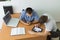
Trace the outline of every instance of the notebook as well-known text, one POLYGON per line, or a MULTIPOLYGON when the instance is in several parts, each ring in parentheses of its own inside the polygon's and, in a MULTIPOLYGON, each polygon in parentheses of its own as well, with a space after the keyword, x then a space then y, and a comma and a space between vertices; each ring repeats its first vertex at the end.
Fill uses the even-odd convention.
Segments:
POLYGON ((23 27, 20 27, 16 28, 12 28, 11 31, 11 35, 18 35, 25 34, 25 28, 23 27))

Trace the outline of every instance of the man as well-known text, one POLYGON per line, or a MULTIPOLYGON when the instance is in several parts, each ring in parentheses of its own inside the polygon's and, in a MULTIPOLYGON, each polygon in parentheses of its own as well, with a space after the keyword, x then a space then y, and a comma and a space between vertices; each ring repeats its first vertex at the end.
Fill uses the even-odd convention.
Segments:
POLYGON ((28 7, 28 8, 25 9, 27 10, 23 10, 20 17, 20 22, 26 25, 30 25, 32 23, 37 23, 39 19, 39 16, 37 14, 32 8, 28 7))
MULTIPOLYGON (((43 14, 40 18, 39 20, 40 24, 44 24, 45 26, 45 31, 43 35, 47 35, 45 34, 49 35, 48 34, 49 33, 54 32, 54 34, 57 30, 57 28, 55 20, 50 16, 46 14, 43 14)), ((52 36, 54 35, 50 34, 52 35, 47 37, 47 40, 51 40, 51 36, 52 36)), ((57 34, 56 33, 56 35, 57 35, 57 34)))

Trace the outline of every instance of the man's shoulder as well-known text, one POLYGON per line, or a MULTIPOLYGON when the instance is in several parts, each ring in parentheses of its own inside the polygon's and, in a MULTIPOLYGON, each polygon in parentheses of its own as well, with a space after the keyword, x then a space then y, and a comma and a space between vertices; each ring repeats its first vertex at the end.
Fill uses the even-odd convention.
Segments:
POLYGON ((33 13, 36 13, 35 9, 34 11, 33 9, 33 13))
POLYGON ((38 13, 35 11, 33 11, 33 16, 38 16, 38 13))
POLYGON ((26 10, 22 10, 22 12, 21 13, 25 15, 26 14, 26 10))

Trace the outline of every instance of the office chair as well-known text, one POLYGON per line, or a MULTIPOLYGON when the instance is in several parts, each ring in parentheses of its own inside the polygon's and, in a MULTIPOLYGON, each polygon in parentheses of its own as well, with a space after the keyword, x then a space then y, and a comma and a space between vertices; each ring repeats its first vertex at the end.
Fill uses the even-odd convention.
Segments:
POLYGON ((58 38, 59 36, 59 40, 60 40, 60 30, 58 28, 56 32, 52 31, 50 33, 52 34, 48 36, 47 39, 48 40, 55 39, 53 38, 58 38))
MULTIPOLYGON (((60 30, 58 28, 55 34, 56 35, 51 37, 54 38, 58 38, 59 36, 59 40, 60 40, 60 30)), ((53 32, 53 34, 54 34, 54 33, 53 32)))

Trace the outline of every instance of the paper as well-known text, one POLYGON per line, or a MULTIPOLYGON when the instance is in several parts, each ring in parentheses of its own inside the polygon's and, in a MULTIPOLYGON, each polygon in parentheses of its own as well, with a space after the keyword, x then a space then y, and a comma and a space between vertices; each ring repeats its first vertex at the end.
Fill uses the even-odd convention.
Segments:
POLYGON ((22 28, 19 27, 17 28, 12 28, 11 31, 11 35, 14 35, 25 34, 25 28, 21 27, 22 28))

